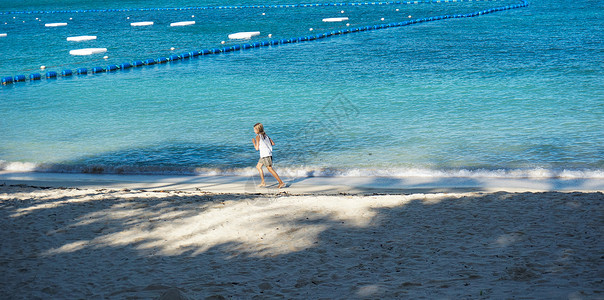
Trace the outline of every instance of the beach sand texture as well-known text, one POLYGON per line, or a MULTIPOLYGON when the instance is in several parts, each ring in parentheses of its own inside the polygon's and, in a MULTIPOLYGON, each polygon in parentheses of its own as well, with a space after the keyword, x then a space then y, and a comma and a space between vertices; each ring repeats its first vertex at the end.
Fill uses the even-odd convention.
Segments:
POLYGON ((604 299, 604 194, 571 192, 519 193, 471 193, 388 195, 330 195, 212 194, 200 192, 49 188, 2 185, 0 189, 0 272, 2 279, 0 294, 6 299, 230 299, 292 298, 297 299, 405 298, 443 299, 521 298, 526 299, 604 299))

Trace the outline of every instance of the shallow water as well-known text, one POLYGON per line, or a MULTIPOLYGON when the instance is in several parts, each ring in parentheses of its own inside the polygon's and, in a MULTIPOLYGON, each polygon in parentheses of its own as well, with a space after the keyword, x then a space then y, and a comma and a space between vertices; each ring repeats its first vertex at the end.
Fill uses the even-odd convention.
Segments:
MULTIPOLYGON (((253 124, 261 121, 275 142, 275 164, 284 176, 333 175, 425 176, 604 177, 604 112, 602 3, 586 1, 530 2, 529 7, 472 18, 452 19, 332 37, 315 41, 246 50, 120 72, 12 84, 0 87, 0 169, 108 173, 253 174, 258 154, 252 148, 253 124)), ((253 41, 294 37, 340 29, 347 25, 320 22, 323 17, 348 16, 352 27, 401 21, 424 17, 460 13, 518 3, 514 1, 484 1, 478 2, 340 7, 177 11, 165 11, 0 15, 0 32, 8 35, 0 39, 1 77, 69 68, 103 66, 162 56, 241 42, 228 41, 226 34, 241 31, 262 31, 253 41), (69 56, 69 49, 105 46, 107 53, 85 57, 69 56), (98 35, 98 40, 74 44, 65 40, 65 36, 98 35), (73 18, 67 27, 47 29, 41 24, 61 21, 73 18), (129 27, 129 22, 155 20, 155 26, 144 28, 129 27), (195 26, 172 28, 168 23, 195 19, 195 26)), ((153 5, 146 1, 71 1, 59 7, 47 1, 30 1, 31 10, 166 7, 212 5, 174 1, 153 5)), ((2 4, 0 11, 25 10, 23 6, 2 4)), ((260 3, 230 2, 219 5, 260 3)))

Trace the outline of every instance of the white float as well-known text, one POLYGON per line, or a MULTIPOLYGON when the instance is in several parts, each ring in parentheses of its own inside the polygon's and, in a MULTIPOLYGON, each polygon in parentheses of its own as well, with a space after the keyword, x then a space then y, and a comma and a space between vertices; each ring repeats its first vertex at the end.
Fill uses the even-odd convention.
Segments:
POLYGON ((142 22, 134 22, 129 25, 133 26, 149 26, 154 25, 154 22, 150 21, 146 21, 142 22))
POLYGON ((45 27, 59 27, 66 26, 69 24, 65 23, 47 23, 46 22, 45 27))
POLYGON ((0 37, 6 37, 7 35, 7 33, 0 33, 0 37))
POLYGON ((73 37, 67 37, 67 41, 84 41, 93 40, 97 39, 97 36, 75 36, 73 37))
POLYGON ((230 34, 228 36, 229 39, 250 39, 251 37, 260 35, 260 32, 258 31, 255 31, 251 32, 241 32, 230 34))
POLYGON ((325 18, 321 20, 324 22, 340 22, 349 20, 349 18, 347 17, 339 17, 335 18, 325 18))
POLYGON ((170 24, 171 27, 182 26, 186 26, 193 25, 197 22, 193 21, 184 21, 182 22, 175 22, 170 24))
POLYGON ((107 51, 107 48, 86 48, 84 49, 79 49, 69 51, 70 55, 90 55, 94 54, 103 53, 107 51))

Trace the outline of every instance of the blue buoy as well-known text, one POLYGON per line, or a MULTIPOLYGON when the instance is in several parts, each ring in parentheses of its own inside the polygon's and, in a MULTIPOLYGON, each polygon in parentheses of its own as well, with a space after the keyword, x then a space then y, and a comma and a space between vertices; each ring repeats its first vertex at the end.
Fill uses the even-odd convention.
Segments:
POLYGON ((194 58, 195 57, 200 55, 202 54, 198 51, 192 51, 191 54, 194 58))
POLYGON ((41 74, 37 73, 33 73, 35 74, 30 74, 30 80, 40 80, 41 78, 41 74))
POLYGON ((191 53, 183 53, 179 56, 183 59, 185 59, 190 57, 191 55, 191 53))
POLYGON ((107 68, 106 68, 108 72, 110 72, 118 70, 118 66, 116 65, 108 65, 107 68))
POLYGON ((172 54, 174 55, 170 55, 169 58, 169 60, 172 61, 180 60, 182 58, 178 55, 172 54))
POLYGON ((57 72, 54 71, 50 71, 46 73, 46 77, 47 79, 52 78, 56 78, 57 76, 57 72))
POLYGON ((153 59, 148 59, 144 61, 144 64, 149 65, 153 65, 157 62, 153 59))
POLYGON ((17 82, 22 82, 26 80, 26 76, 24 75, 18 75, 14 77, 14 81, 17 82))
POLYGON ((87 73, 87 69, 85 68, 77 68, 76 71, 77 74, 82 75, 86 75, 87 73))
POLYGON ((126 62, 127 63, 123 63, 119 65, 120 69, 124 70, 132 67, 132 65, 131 64, 126 62))
POLYGON ((61 72, 62 76, 72 76, 73 72, 72 74, 72 70, 68 69, 66 69, 61 72))
POLYGON ((93 74, 98 73, 104 72, 104 69, 101 67, 94 67, 93 66, 92 71, 93 74))
POLYGON ((8 84, 12 84, 13 82, 13 77, 7 76, 9 77, 3 77, 1 80, 2 84, 4 85, 8 84))
POLYGON ((161 57, 157 59, 156 62, 161 64, 165 63, 169 61, 169 59, 165 57, 161 57))

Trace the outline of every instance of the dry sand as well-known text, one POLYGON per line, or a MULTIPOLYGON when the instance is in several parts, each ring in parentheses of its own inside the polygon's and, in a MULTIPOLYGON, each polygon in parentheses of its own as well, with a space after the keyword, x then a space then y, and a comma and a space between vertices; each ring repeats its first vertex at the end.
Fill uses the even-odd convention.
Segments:
POLYGON ((345 195, 221 194, 196 191, 156 191, 96 189, 45 188, 5 184, 0 187, 0 273, 1 278, 0 293, 3 299, 166 299, 349 299, 353 298, 468 299, 604 299, 604 194, 575 192, 515 193, 506 192, 420 193, 405 195, 345 195))

